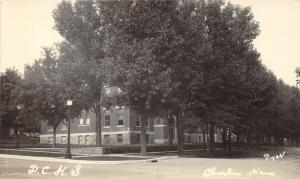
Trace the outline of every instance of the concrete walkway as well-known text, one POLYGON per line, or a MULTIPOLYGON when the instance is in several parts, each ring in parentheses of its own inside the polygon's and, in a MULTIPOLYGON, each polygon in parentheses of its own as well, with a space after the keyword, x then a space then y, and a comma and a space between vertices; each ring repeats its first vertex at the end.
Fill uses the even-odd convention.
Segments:
MULTIPOLYGON (((0 148, 0 150, 5 151, 22 152, 39 153, 43 153, 43 154, 47 153, 52 154, 58 154, 65 155, 64 148, 28 148, 10 149, 0 148)), ((141 158, 148 158, 152 156, 142 156, 137 153, 133 153, 115 154, 103 154, 99 155, 95 154, 82 154, 74 152, 72 152, 73 158, 88 157, 99 156, 114 157, 118 157, 141 158)), ((161 153, 163 152, 148 152, 150 154, 161 153)), ((42 157, 41 155, 40 157, 42 157)), ((152 157, 153 159, 153 156, 152 157)))
MULTIPOLYGON (((150 162, 168 159, 175 158, 177 158, 177 156, 159 157, 148 159, 132 160, 112 161, 105 161, 85 160, 79 160, 60 158, 47 157, 31 156, 14 155, 8 154, 0 154, 0 158, 17 159, 28 160, 35 161, 58 162, 65 163, 84 164, 92 164, 109 165, 124 164, 131 163, 146 162, 150 162)), ((133 156, 122 154, 114 154, 116 155, 111 155, 111 157, 115 157, 113 156, 120 157, 133 157, 137 158, 137 156, 133 156)), ((87 157, 86 155, 84 156, 75 156, 72 158, 87 157)), ((88 157, 93 157, 93 156, 89 155, 88 157)), ((98 157, 95 154, 94 157, 98 157)), ((107 155, 105 156, 110 156, 108 155, 107 155)), ((141 156, 139 157, 144 157, 142 156, 141 156)))

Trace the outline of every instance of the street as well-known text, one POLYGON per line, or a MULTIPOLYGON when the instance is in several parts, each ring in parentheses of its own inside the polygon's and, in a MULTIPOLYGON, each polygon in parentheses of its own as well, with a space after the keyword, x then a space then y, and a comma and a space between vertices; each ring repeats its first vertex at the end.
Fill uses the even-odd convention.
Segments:
POLYGON ((102 179, 131 178, 136 179, 141 178, 145 179, 160 178, 181 179, 212 178, 266 178, 295 179, 299 177, 300 157, 300 148, 293 148, 287 148, 286 153, 281 159, 269 160, 265 160, 263 156, 260 158, 226 159, 194 158, 188 158, 182 157, 160 160, 154 163, 147 161, 135 161, 131 163, 117 164, 93 164, 67 163, 51 162, 11 159, 0 158, 0 179, 15 178, 13 179, 22 178, 93 178, 102 179))

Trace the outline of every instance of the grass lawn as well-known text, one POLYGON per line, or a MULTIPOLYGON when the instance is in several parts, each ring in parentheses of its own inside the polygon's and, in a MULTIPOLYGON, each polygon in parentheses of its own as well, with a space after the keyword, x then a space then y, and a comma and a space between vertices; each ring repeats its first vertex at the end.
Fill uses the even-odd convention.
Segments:
MULTIPOLYGON (((276 155, 283 152, 286 148, 282 147, 273 147, 263 146, 261 147, 253 147, 248 149, 244 147, 234 148, 232 148, 231 155, 229 155, 228 151, 220 148, 215 149, 214 153, 210 153, 208 149, 204 150, 204 149, 185 151, 180 157, 193 158, 223 158, 221 159, 230 158, 264 158, 264 154, 268 154, 271 156, 276 155)), ((177 155, 176 151, 172 152, 150 152, 149 151, 148 156, 166 156, 177 155)), ((286 151, 287 154, 292 155, 293 155, 291 151, 286 151)), ((132 155, 138 155, 140 154, 136 153, 132 155)))

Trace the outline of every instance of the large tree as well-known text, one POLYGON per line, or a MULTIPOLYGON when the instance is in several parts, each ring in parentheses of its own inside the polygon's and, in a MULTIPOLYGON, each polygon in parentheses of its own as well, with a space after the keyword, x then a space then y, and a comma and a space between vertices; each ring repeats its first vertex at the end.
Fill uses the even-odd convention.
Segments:
MULTIPOLYGON (((185 115, 191 113, 198 118, 204 129, 210 128, 210 148, 213 152, 214 137, 212 137, 216 126, 222 130, 224 143, 228 138, 230 142, 232 132, 252 136, 262 132, 254 126, 265 126, 267 120, 262 116, 268 109, 278 94, 274 75, 261 64, 259 54, 253 46, 253 41, 259 33, 259 27, 249 7, 243 7, 219 0, 181 1, 92 1, 61 2, 53 12, 55 23, 55 29, 66 39, 60 46, 60 59, 72 69, 63 74, 71 85, 79 87, 81 95, 88 101, 85 106, 94 108, 97 118, 97 144, 101 145, 101 109, 106 85, 118 85, 126 95, 127 104, 138 106, 140 112, 146 116, 159 108, 166 110, 169 116, 175 116, 178 134, 178 151, 182 151, 184 123, 185 115)), ((142 126, 142 151, 145 151, 144 138, 145 131, 142 126)), ((295 113, 293 119, 297 118, 295 113)))
MULTIPOLYGON (((184 2, 174 1, 154 1, 150 2, 142 1, 127 1, 114 3, 102 2, 110 8, 103 9, 107 17, 115 17, 113 18, 108 18, 109 24, 112 24, 112 32, 115 32, 115 36, 113 39, 117 45, 113 47, 113 54, 121 54, 123 59, 128 59, 126 63, 136 63, 135 66, 140 65, 134 59, 130 62, 131 55, 127 56, 119 52, 118 45, 123 44, 130 46, 136 47, 138 43, 150 44, 150 46, 153 64, 159 65, 159 68, 164 71, 164 81, 158 85, 154 83, 152 85, 161 91, 160 98, 162 99, 159 106, 170 113, 168 116, 176 116, 176 125, 178 133, 178 137, 179 151, 182 151, 183 136, 182 115, 189 98, 191 84, 195 78, 200 76, 201 67, 206 55, 206 42, 205 27, 203 23, 204 17, 201 10, 202 2, 198 2, 188 1, 184 2)), ((147 56, 149 51, 145 50, 144 53, 140 53, 141 56, 147 56)), ((162 78, 158 72, 156 78, 162 78)), ((152 79, 143 79, 146 81, 152 79)), ((134 79, 134 75, 130 78, 134 79)), ((161 81, 156 80, 156 83, 161 81)), ((151 67, 148 69, 151 71, 151 67)))
POLYGON ((237 122, 238 116, 236 112, 239 96, 240 86, 244 86, 245 71, 248 67, 247 61, 259 61, 258 56, 252 44, 253 41, 259 33, 258 24, 253 18, 250 8, 245 8, 220 1, 212 1, 203 2, 202 10, 204 11, 206 31, 207 36, 210 49, 208 60, 204 61, 202 68, 203 68, 202 79, 201 83, 196 83, 193 94, 196 95, 192 98, 196 101, 195 105, 197 106, 197 100, 205 104, 200 106, 197 111, 203 111, 198 115, 203 115, 210 126, 210 151, 213 151, 213 135, 215 126, 226 129, 231 128, 237 122))
POLYGON ((23 107, 22 100, 23 91, 22 84, 22 78, 21 76, 16 69, 8 69, 2 74, 1 72, 1 101, 0 105, 1 129, 1 136, 3 135, 2 130, 4 128, 10 129, 14 129, 14 134, 16 138, 16 146, 18 149, 19 145, 19 134, 22 132, 21 129, 24 128, 24 119, 21 115, 21 111, 23 107))
POLYGON ((36 115, 35 116, 40 118, 53 128, 53 147, 56 147, 56 130, 58 126, 62 121, 62 120, 67 118, 67 112, 68 108, 66 105, 66 100, 71 99, 74 101, 71 112, 72 116, 77 116, 81 113, 82 104, 78 98, 78 94, 76 94, 77 89, 63 82, 64 77, 62 72, 67 70, 58 58, 55 53, 53 48, 43 48, 43 55, 40 59, 35 61, 32 65, 28 65, 25 67, 24 80, 27 87, 27 91, 26 91, 28 95, 33 94, 35 95, 33 102, 29 104, 32 112, 33 110, 36 115))
POLYGON ((108 32, 105 27, 104 20, 99 13, 98 7, 96 7, 94 1, 77 1, 73 3, 65 1, 62 1, 53 12, 53 16, 55 21, 55 28, 66 40, 60 48, 61 58, 64 62, 65 65, 69 67, 67 76, 71 77, 73 74, 78 79, 72 78, 67 79, 72 86, 71 82, 75 79, 77 87, 81 90, 80 94, 86 100, 85 108, 93 109, 96 114, 96 145, 101 147, 101 117, 103 100, 105 93, 105 86, 107 86, 106 79, 106 72, 103 66, 103 63, 107 46, 108 38, 108 32))

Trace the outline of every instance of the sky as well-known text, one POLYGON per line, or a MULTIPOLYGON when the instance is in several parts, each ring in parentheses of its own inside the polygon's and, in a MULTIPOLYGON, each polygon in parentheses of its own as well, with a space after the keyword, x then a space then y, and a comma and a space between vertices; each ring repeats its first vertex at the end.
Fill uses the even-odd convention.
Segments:
MULTIPOLYGON (((6 68, 14 67, 23 73, 24 65, 33 63, 33 61, 41 56, 42 47, 46 46, 50 46, 57 42, 62 41, 62 37, 53 29, 54 23, 52 16, 52 11, 61 0, 0 0, 0 71, 3 72, 6 68)), ((254 44, 261 56, 262 63, 279 78, 291 85, 295 85, 296 76, 295 72, 295 68, 300 66, 300 0, 231 0, 232 3, 251 7, 255 18, 260 24, 261 33, 254 42, 254 44)))

